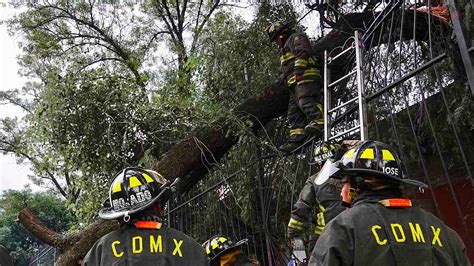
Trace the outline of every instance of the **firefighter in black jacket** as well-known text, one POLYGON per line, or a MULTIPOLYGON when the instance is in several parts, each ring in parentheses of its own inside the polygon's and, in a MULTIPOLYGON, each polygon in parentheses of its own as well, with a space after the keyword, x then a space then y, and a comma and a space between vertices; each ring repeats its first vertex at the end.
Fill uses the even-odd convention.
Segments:
POLYGON ((313 134, 319 137, 322 132, 323 119, 322 115, 321 94, 322 82, 319 69, 312 51, 312 47, 308 38, 304 33, 295 32, 289 24, 280 21, 274 23, 267 28, 267 32, 271 41, 277 42, 281 66, 281 78, 285 80, 290 92, 290 96, 287 115, 290 125, 290 135, 287 143, 279 147, 282 152, 291 152, 298 148, 305 140, 308 136, 313 134))
MULTIPOLYGON (((321 185, 315 185, 314 180, 317 174, 311 176, 307 179, 303 188, 300 193, 297 201, 294 205, 292 211, 287 231, 289 239, 302 238, 304 230, 304 225, 313 220, 311 216, 312 211, 315 207, 317 209, 316 220, 316 225, 312 239, 309 240, 307 245, 309 254, 310 254, 319 236, 324 229, 326 224, 340 213, 346 209, 342 204, 340 193, 335 184, 331 182, 325 183, 321 185)), ((314 157, 313 162, 319 169, 325 161, 330 158, 340 158, 343 151, 339 145, 327 142, 323 142, 315 145, 313 152, 314 157)))
POLYGON ((137 168, 125 168, 115 176, 109 191, 109 196, 98 216, 107 220, 119 219, 121 225, 119 229, 108 234, 99 239, 89 251, 83 261, 83 265, 204 265, 208 265, 207 257, 201 246, 193 239, 181 232, 171 228, 165 228, 162 224, 162 213, 161 202, 166 201, 169 196, 170 186, 162 176, 154 171, 137 168))
POLYGON ((432 214, 418 207, 413 207, 410 200, 402 197, 401 185, 411 185, 423 188, 428 187, 421 182, 409 179, 403 179, 399 158, 393 149, 384 143, 373 141, 367 141, 345 153, 341 160, 335 162, 327 161, 316 179, 316 183, 320 184, 327 181, 329 177, 342 178, 344 185, 342 192, 345 199, 352 202, 353 207, 345 211, 330 222, 316 244, 310 260, 310 265, 470 265, 466 255, 464 245, 458 234, 447 226, 439 219, 432 214), (349 196, 351 190, 356 193, 349 196))
POLYGON ((235 243, 228 237, 223 235, 216 235, 211 238, 202 244, 202 246, 209 258, 211 266, 253 266, 254 264, 249 260, 245 254, 243 254, 239 248, 240 245, 247 243, 247 238, 235 243))

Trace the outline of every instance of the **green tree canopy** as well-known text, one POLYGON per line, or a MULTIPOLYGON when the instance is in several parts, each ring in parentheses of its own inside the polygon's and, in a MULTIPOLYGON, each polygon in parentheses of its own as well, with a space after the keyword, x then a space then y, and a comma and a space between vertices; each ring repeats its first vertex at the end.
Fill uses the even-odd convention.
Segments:
POLYGON ((27 112, 22 120, 2 119, 0 130, 0 150, 6 153, 13 153, 21 160, 29 161, 34 171, 33 182, 52 187, 68 200, 69 205, 81 219, 89 221, 106 195, 111 178, 118 169, 131 165, 151 166, 172 145, 184 138, 188 132, 220 117, 222 121, 234 123, 236 131, 243 125, 239 119, 230 115, 233 108, 246 99, 262 91, 265 86, 276 81, 278 58, 264 31, 269 21, 281 14, 294 21, 296 14, 286 6, 275 8, 262 4, 254 21, 247 22, 231 12, 233 8, 219 1, 194 3, 186 1, 146 1, 139 5, 119 5, 96 2, 40 1, 31 4, 26 11, 9 21, 11 31, 22 37, 21 73, 31 80, 24 88, 0 94, 0 102, 17 104, 27 112))

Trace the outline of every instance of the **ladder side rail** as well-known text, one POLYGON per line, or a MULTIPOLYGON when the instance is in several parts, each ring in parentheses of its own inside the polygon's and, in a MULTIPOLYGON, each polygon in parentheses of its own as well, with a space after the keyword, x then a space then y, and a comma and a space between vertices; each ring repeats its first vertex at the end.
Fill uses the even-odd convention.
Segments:
POLYGON ((360 136, 362 141, 368 140, 367 122, 366 117, 366 105, 364 91, 364 85, 362 67, 362 56, 361 45, 358 31, 355 31, 355 41, 356 57, 357 79, 358 96, 359 106, 359 118, 360 136))
POLYGON ((330 79, 330 71, 328 65, 328 55, 327 50, 325 50, 324 55, 324 103, 323 107, 324 113, 324 140, 326 141, 329 139, 330 135, 330 131, 329 124, 330 126, 328 111, 330 107, 330 94, 328 90, 328 86, 330 79))

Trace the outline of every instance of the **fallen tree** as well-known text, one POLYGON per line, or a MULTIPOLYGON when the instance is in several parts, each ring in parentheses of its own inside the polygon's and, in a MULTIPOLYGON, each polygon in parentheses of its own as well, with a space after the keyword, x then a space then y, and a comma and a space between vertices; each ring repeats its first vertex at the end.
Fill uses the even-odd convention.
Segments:
MULTIPOLYGON (((183 181, 180 190, 185 191, 202 178, 212 166, 212 163, 220 159, 237 141, 239 137, 228 133, 231 125, 221 119, 194 130, 183 140, 172 147, 153 168, 169 179, 181 177, 183 181)), ((107 233, 117 228, 117 223, 100 221, 93 223, 75 235, 65 236, 46 228, 29 209, 24 209, 19 216, 17 221, 35 236, 46 243, 59 249, 62 253, 57 262, 58 265, 77 265, 96 240, 107 233)), ((286 112, 289 94, 283 82, 278 82, 265 89, 259 96, 248 99, 238 106, 233 113, 240 118, 250 121, 251 127, 256 129, 260 128, 273 119, 286 112)))

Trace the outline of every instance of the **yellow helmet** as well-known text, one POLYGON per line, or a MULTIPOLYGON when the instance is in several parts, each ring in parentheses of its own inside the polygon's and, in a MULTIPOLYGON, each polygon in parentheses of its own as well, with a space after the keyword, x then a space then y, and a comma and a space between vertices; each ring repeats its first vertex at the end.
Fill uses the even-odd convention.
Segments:
POLYGON ((204 249, 211 262, 212 262, 217 259, 227 251, 231 249, 236 248, 243 244, 247 243, 248 239, 244 239, 239 241, 240 242, 235 243, 228 237, 224 235, 219 234, 214 236, 202 244, 202 246, 204 249))

